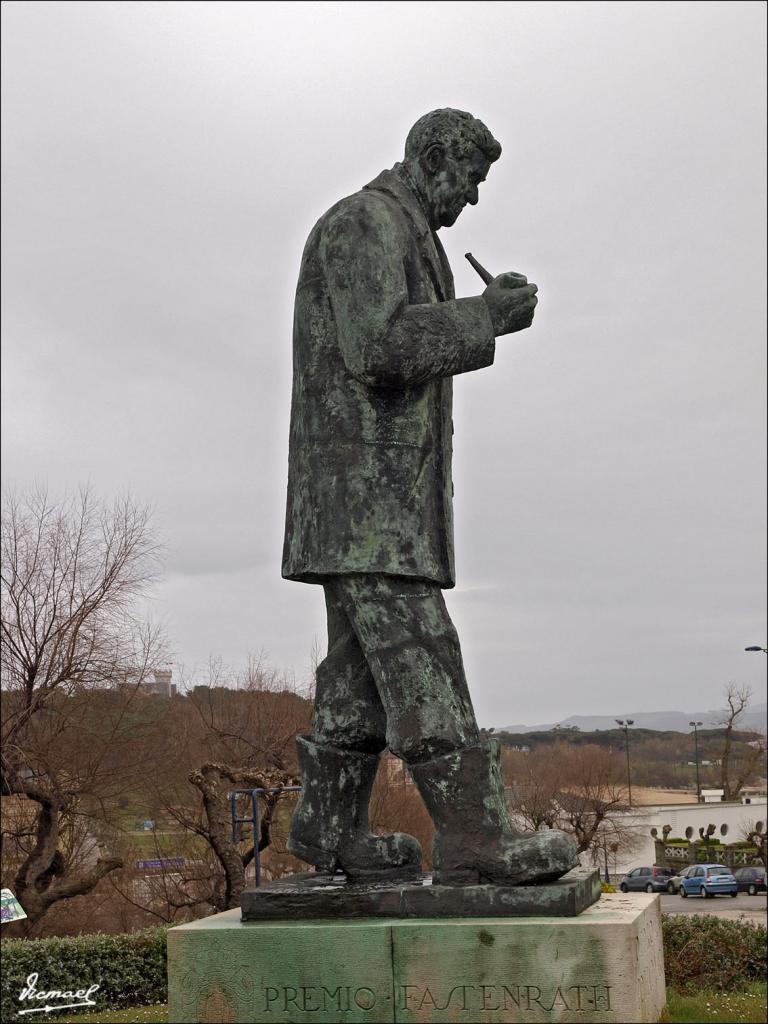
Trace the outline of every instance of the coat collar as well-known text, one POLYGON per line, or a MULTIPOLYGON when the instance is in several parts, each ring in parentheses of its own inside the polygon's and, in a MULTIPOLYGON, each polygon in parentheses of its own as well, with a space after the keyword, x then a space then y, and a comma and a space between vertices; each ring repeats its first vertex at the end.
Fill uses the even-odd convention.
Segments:
POLYGON ((440 302, 454 297, 453 276, 444 250, 436 234, 430 227, 415 186, 402 163, 397 163, 392 169, 381 172, 373 181, 366 185, 363 189, 381 192, 392 197, 406 214, 418 239, 421 254, 427 265, 440 302))

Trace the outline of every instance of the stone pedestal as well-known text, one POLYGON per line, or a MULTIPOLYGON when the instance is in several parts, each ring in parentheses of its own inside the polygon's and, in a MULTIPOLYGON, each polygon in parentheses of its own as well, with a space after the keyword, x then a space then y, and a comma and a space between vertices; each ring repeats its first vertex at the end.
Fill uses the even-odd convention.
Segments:
POLYGON ((168 931, 169 1019, 172 1024, 234 1022, 266 1024, 424 1022, 460 1024, 567 1021, 644 1024, 657 1021, 665 1003, 665 995, 659 898, 644 894, 610 894, 576 917, 416 919, 380 919, 243 922, 237 909, 168 931))

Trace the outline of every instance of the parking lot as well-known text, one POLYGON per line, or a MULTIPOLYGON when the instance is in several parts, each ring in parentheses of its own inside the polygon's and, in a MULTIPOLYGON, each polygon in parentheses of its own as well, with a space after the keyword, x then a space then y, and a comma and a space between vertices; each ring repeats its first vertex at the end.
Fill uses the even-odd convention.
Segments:
POLYGON ((691 897, 684 899, 677 895, 661 894, 661 912, 677 914, 713 914, 730 918, 745 917, 756 922, 765 924, 768 910, 768 901, 765 893, 753 896, 740 892, 735 899, 728 896, 717 896, 713 898, 691 897))

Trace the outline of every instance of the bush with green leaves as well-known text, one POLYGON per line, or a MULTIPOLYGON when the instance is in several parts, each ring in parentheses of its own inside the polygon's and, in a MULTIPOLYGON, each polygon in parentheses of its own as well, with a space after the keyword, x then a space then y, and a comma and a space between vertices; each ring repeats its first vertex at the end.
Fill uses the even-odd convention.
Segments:
POLYGON ((767 931, 766 926, 724 919, 713 915, 664 915, 662 919, 666 981, 667 985, 682 993, 689 993, 706 989, 725 991, 737 991, 754 982, 766 982, 766 945, 767 931))
POLYGON ((30 1020, 28 1016, 18 1017, 18 1010, 40 1004, 19 1001, 19 995, 26 986, 28 977, 35 972, 38 976, 36 987, 38 991, 76 991, 97 983, 100 987, 93 997, 98 1007, 120 1008, 163 1003, 167 997, 166 964, 166 928, 158 927, 127 934, 111 935, 88 935, 77 937, 57 937, 37 940, 7 939, 2 941, 2 959, 3 963, 0 1014, 3 1021, 30 1020))

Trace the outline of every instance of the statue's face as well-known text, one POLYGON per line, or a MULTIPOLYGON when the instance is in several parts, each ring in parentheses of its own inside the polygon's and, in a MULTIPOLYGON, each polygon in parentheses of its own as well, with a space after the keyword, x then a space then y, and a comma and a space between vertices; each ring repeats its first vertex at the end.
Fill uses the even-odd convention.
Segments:
POLYGON ((479 149, 474 148, 470 157, 459 157, 439 146, 434 146, 425 155, 424 160, 428 193, 430 223, 433 229, 452 226, 466 205, 475 205, 478 201, 478 186, 486 177, 491 163, 479 149))

